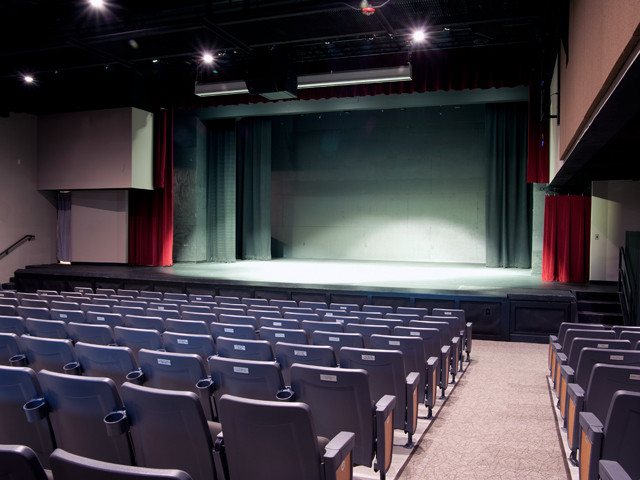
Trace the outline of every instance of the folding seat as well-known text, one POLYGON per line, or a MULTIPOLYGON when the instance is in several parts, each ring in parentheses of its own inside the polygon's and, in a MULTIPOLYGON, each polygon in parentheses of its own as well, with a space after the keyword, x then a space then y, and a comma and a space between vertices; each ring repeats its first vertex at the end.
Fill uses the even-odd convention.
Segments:
POLYGON ((288 307, 294 307, 292 308, 298 307, 298 303, 294 300, 276 299, 270 299, 269 304, 272 305, 276 306, 282 310, 283 308, 288 307))
POLYGON ((373 318, 369 317, 364 320, 364 325, 385 325, 389 327, 392 332, 394 328, 400 326, 404 326, 404 321, 397 319, 377 318, 373 318))
POLYGON ((28 334, 32 336, 46 338, 62 339, 69 338, 66 328, 66 324, 62 321, 27 318, 25 321, 25 327, 28 334))
POLYGON ((438 381, 440 374, 440 355, 434 355, 426 357, 422 339, 414 336, 384 335, 372 335, 370 339, 371 349, 399 350, 403 352, 404 372, 406 377, 412 372, 418 372, 420 376, 418 385, 419 399, 428 409, 427 419, 432 418, 432 411, 436 403, 438 381))
POLYGON ((397 314, 415 314, 421 317, 430 315, 429 309, 422 307, 413 307, 399 306, 395 309, 397 314))
POLYGON ((436 329, 432 328, 402 327, 395 327, 393 333, 396 336, 418 337, 422 339, 425 359, 432 357, 439 357, 439 367, 438 382, 441 389, 441 398, 444 398, 449 381, 450 363, 450 357, 451 345, 442 345, 440 331, 436 329))
POLYGON ((283 318, 282 314, 278 308, 274 306, 267 306, 269 307, 261 306, 257 306, 255 307, 251 307, 247 310, 246 315, 253 316, 259 319, 266 316, 273 318, 283 318))
POLYGON ((212 337, 210 334, 195 334, 171 332, 165 331, 162 335, 165 349, 169 352, 198 354, 205 363, 209 356, 216 354, 216 346, 212 337))
POLYGON ((435 316, 454 317, 460 321, 459 325, 461 327, 461 351, 465 351, 467 355, 467 363, 470 359, 470 354, 472 346, 472 334, 473 322, 466 322, 466 314, 463 309, 443 308, 434 308, 431 314, 435 316))
POLYGON ((352 310, 354 311, 349 312, 349 316, 353 317, 357 317, 360 321, 360 323, 365 323, 366 319, 371 318, 378 318, 382 319, 383 317, 381 313, 377 312, 366 312, 358 311, 352 310))
POLYGON ((201 321, 178 319, 172 319, 170 318, 165 320, 165 331, 168 332, 195 334, 211 335, 211 332, 206 322, 201 321))
POLYGON ((355 316, 341 315, 326 315, 323 317, 323 321, 338 322, 342 323, 344 325, 352 323, 359 324, 361 323, 360 318, 355 316))
POLYGON ((144 379, 141 375, 137 361, 132 351, 129 347, 121 346, 89 344, 82 342, 78 342, 75 346, 76 355, 84 376, 103 377, 111 378, 119 389, 121 384, 127 381, 141 383, 144 379))
POLYGON ((205 323, 217 322, 217 315, 213 313, 206 313, 187 311, 182 311, 181 318, 185 320, 202 321, 207 322, 205 323))
POLYGON ((174 311, 179 312, 179 307, 178 303, 168 302, 162 301, 164 302, 149 302, 148 305, 148 309, 161 310, 174 311))
POLYGON ((0 298, 17 298, 17 293, 13 290, 8 290, 0 289, 0 298))
POLYGON ((16 297, 22 302, 23 299, 38 299, 40 298, 38 294, 33 292, 16 292, 16 297))
POLYGON ((390 306, 386 306, 372 305, 365 304, 364 306, 363 304, 361 311, 366 312, 377 312, 381 313, 385 315, 389 313, 393 313, 394 309, 390 306))
POLYGON ((311 339, 311 336, 314 331, 337 332, 342 333, 344 332, 344 328, 342 324, 338 322, 323 321, 319 321, 303 320, 300 324, 300 328, 306 332, 309 340, 311 339))
POLYGON ((151 299, 158 300, 162 300, 163 298, 163 293, 161 292, 142 290, 141 292, 140 290, 138 297, 148 298, 151 299))
POLYGON ((185 312, 209 313, 210 315, 211 311, 210 307, 202 305, 185 304, 179 306, 180 311, 182 316, 185 312))
POLYGON ((640 392, 620 390, 614 393, 604 421, 591 412, 581 412, 579 418, 581 430, 581 438, 579 468, 580 479, 599 480, 598 463, 600 459, 617 461, 630 478, 640 478, 640 458, 637 447, 640 442, 640 392))
POLYGON ((71 340, 65 339, 40 338, 27 335, 23 335, 20 340, 25 358, 26 364, 36 372, 42 369, 63 373, 78 374, 80 370, 71 340))
POLYGON ((192 392, 157 389, 129 383, 124 383, 121 389, 123 401, 126 406, 126 413, 120 413, 130 419, 130 432, 135 451, 136 465, 144 467, 183 470, 194 480, 216 480, 213 451, 215 437, 220 431, 220 427, 206 420, 201 404, 196 394, 192 392))
POLYGON ((79 305, 79 304, 84 303, 87 299, 83 296, 81 294, 75 293, 73 294, 65 294, 63 295, 64 299, 64 301, 69 302, 75 303, 79 305))
POLYGON ((108 295, 107 295, 103 293, 86 293, 83 295, 85 299, 90 300, 97 298, 108 298, 108 295))
POLYGON ((304 345, 281 342, 277 342, 274 348, 274 352, 276 360, 280 365, 283 373, 283 377, 286 385, 290 385, 290 368, 294 363, 298 363, 319 366, 334 367, 338 366, 336 354, 333 347, 325 345, 304 345))
POLYGON ((327 345, 333 347, 337 352, 341 347, 346 346, 360 348, 364 348, 364 340, 362 334, 358 333, 346 333, 334 332, 316 331, 312 333, 311 343, 315 345, 327 345))
POLYGON ((416 314, 405 314, 391 313, 387 313, 384 318, 393 319, 397 319, 402 320, 406 327, 407 326, 408 326, 411 321, 420 320, 422 319, 422 317, 416 314))
POLYGON ((21 300, 21 305, 25 307, 36 308, 42 308, 47 309, 51 306, 49 306, 49 301, 41 298, 37 299, 30 299, 26 298, 21 300))
POLYGON ((117 294, 119 295, 123 295, 130 296, 134 298, 138 297, 140 293, 139 290, 133 289, 117 289, 117 294))
POLYGON ((0 296, 0 305, 8 306, 12 306, 16 307, 20 306, 20 303, 18 299, 14 297, 6 297, 0 296))
POLYGON ((20 316, 0 316, 0 333, 13 333, 17 335, 21 335, 27 331, 24 324, 24 319, 20 316))
POLYGON ((148 329, 156 330, 161 333, 165 330, 165 323, 163 318, 159 316, 135 315, 124 315, 124 326, 129 328, 148 329))
MULTIPOLYGON (((223 307, 217 306, 219 307, 213 307, 212 309, 212 313, 217 315, 218 317, 223 314, 231 315, 242 316, 246 314, 246 309, 242 308, 231 308, 223 307)), ((239 306, 242 304, 238 304, 239 306)))
MULTIPOLYGON (((30 402, 35 406, 37 400, 42 398, 42 392, 36 374, 31 368, 23 367, 12 367, 0 365, 0 444, 11 445, 24 445, 35 451, 41 463, 47 468, 49 464, 49 456, 55 447, 55 443, 49 420, 46 415, 42 416, 40 421, 31 422, 27 421, 23 407, 30 402)), ((17 479, 22 477, 12 477, 17 479)))
POLYGON ((405 375, 404 368, 403 351, 397 350, 342 347, 339 353, 340 368, 355 369, 362 369, 368 372, 370 390, 374 401, 381 398, 385 395, 392 395, 396 397, 394 416, 394 428, 401 430, 409 435, 406 447, 413 446, 412 437, 416 430, 418 417, 418 405, 422 400, 419 395, 419 386, 420 376, 419 372, 415 371, 405 375))
POLYGON ((151 350, 162 350, 164 347, 161 335, 157 330, 149 329, 138 329, 118 326, 114 328, 114 335, 116 340, 116 344, 120 346, 128 346, 133 352, 137 360, 138 351, 143 348, 151 350))
POLYGON ((10 366, 14 364, 17 359, 22 358, 22 350, 20 343, 19 336, 14 333, 0 333, 0 365, 10 366), (17 358, 13 357, 21 356, 17 358))
POLYGON ((241 304, 241 301, 239 297, 233 296, 216 295, 215 297, 214 295, 214 301, 218 303, 218 304, 223 303, 237 304, 241 304))
POLYGON ((314 312, 311 308, 305 307, 300 307, 294 306, 296 307, 283 306, 281 309, 284 317, 287 312, 292 313, 314 314, 314 312))
POLYGON ((320 308, 313 310, 313 312, 319 315, 323 320, 327 317, 339 316, 342 317, 347 316, 343 311, 339 310, 333 310, 326 308, 320 308))
POLYGON ((213 420, 213 405, 212 400, 213 386, 203 360, 199 355, 187 353, 164 352, 141 349, 138 354, 140 368, 144 374, 144 385, 149 387, 169 390, 190 391, 196 394, 200 400, 203 411, 207 420, 213 420))
POLYGON ((217 302, 211 301, 200 301, 194 300, 189 303, 191 305, 204 306, 208 307, 211 312, 212 308, 216 307, 218 306, 217 302))
POLYGON ((300 324, 298 320, 292 319, 288 319, 269 317, 260 317, 259 322, 260 328, 265 327, 275 328, 294 329, 300 329, 300 324))
POLYGON ((216 443, 214 455, 218 458, 218 462, 227 466, 229 478, 233 479, 282 478, 313 480, 336 480, 340 478, 352 478, 352 450, 355 443, 355 435, 351 432, 340 432, 326 444, 319 442, 309 406, 302 403, 253 400, 225 394, 220 401, 220 417, 224 430, 216 443))
POLYGON ((188 297, 189 302, 214 302, 214 299, 212 295, 202 294, 189 294, 188 297))
POLYGON ((56 480, 83 480, 87 479, 96 480, 193 480, 185 471, 174 469, 159 469, 117 464, 95 460, 69 453, 61 449, 56 449, 51 456, 52 472, 56 480))
POLYGON ((252 327, 248 325, 238 325, 213 322, 209 324, 212 336, 213 336, 214 340, 221 336, 233 338, 252 339, 256 339, 256 330, 252 327))
POLYGON ((97 305, 106 305, 110 306, 113 311, 113 308, 120 305, 120 300, 116 299, 110 297, 108 298, 95 298, 93 299, 93 303, 97 305))
POLYGON ((110 436, 105 428, 103 418, 113 411, 122 411, 124 406, 114 382, 111 378, 68 375, 43 370, 38 373, 38 377, 46 403, 48 414, 58 447, 73 453, 98 460, 131 465, 134 459, 132 447, 127 436, 110 436))
POLYGON ((283 317, 287 319, 294 319, 300 322, 305 321, 315 321, 319 322, 321 320, 320 316, 316 313, 306 312, 294 312, 287 310, 283 312, 283 317))
POLYGON ((314 311, 318 309, 328 309, 328 306, 326 302, 316 301, 306 301, 302 300, 298 302, 298 306, 302 308, 309 308, 313 310, 314 311))
POLYGON ((306 332, 301 329, 296 330, 294 329, 279 328, 261 327, 259 331, 259 339, 269 341, 273 347, 277 342, 281 342, 303 344, 309 344, 306 332))
POLYGON ((640 339, 640 331, 635 331, 623 330, 625 331, 621 331, 618 338, 622 339, 623 340, 627 340, 632 344, 630 345, 635 345, 640 339))
POLYGON ((163 299, 166 300, 174 301, 175 300, 179 301, 188 302, 188 298, 187 294, 181 293, 164 292, 163 299))
POLYGON ((622 467, 618 462, 610 460, 599 460, 599 474, 601 480, 633 480, 629 475, 622 467))
POLYGON ((95 293, 100 294, 104 294, 108 296, 114 295, 117 294, 115 289, 109 288, 96 288, 95 291, 95 293))
POLYGON ((355 324, 346 324, 345 327, 345 332, 350 333, 358 333, 362 335, 364 343, 365 348, 369 348, 371 335, 375 334, 382 335, 387 335, 391 334, 391 328, 386 325, 355 324))
POLYGON ((218 318, 220 323, 232 324, 237 325, 248 325, 252 327, 257 330, 258 328, 258 320, 254 317, 245 315, 235 314, 218 313, 218 318))
POLYGON ((112 313, 94 312, 90 311, 86 313, 86 317, 87 323, 104 325, 108 325, 112 328, 119 326, 124 326, 124 320, 122 314, 116 313, 112 313))
POLYGON ((0 478, 6 479, 27 480, 47 480, 49 479, 42 464, 33 450, 27 446, 21 445, 0 445, 0 478))
MULTIPOLYGON (((455 378, 458 371, 458 363, 460 359, 460 355, 461 351, 460 346, 460 337, 455 335, 459 330, 453 325, 446 321, 428 320, 413 320, 409 322, 409 327, 426 328, 436 328, 440 332, 441 344, 444 345, 450 345, 450 372, 453 378, 451 382, 455 384, 455 378)), ((432 317, 426 316, 425 318, 441 318, 439 317, 432 317)))
POLYGON ((248 307, 261 306, 269 306, 269 302, 267 299, 261 298, 248 298, 245 297, 241 298, 241 303, 242 303, 248 307))
POLYGON ((274 354, 271 344, 265 340, 256 340, 236 339, 225 337, 218 337, 216 344, 217 354, 222 357, 229 358, 250 360, 257 361, 274 361, 274 354))
POLYGON ((214 356, 210 356, 208 362, 212 381, 214 385, 215 412, 219 412, 219 402, 222 395, 229 394, 252 399, 265 400, 291 399, 291 391, 286 389, 280 367, 277 362, 259 361, 254 361, 214 356))
POLYGON ((590 377, 585 391, 575 383, 568 385, 567 389, 569 400, 567 412, 567 438, 571 452, 570 461, 577 465, 576 452, 579 447, 581 437, 579 416, 580 412, 591 412, 602 424, 605 420, 613 395, 618 390, 627 390, 640 393, 640 367, 635 367, 623 365, 597 364, 592 368, 590 377))
POLYGON ((47 320, 51 319, 50 310, 47 308, 33 307, 21 306, 17 308, 18 314, 24 318, 24 319, 29 318, 45 319, 47 320))
POLYGON ((103 345, 115 345, 115 339, 112 328, 108 325, 102 325, 70 322, 65 326, 70 339, 75 343, 82 342, 103 345))
POLYGON ((120 305, 116 305, 112 307, 112 313, 117 313, 122 315, 123 317, 127 315, 131 315, 144 316, 146 315, 146 309, 139 307, 133 307, 120 305))
MULTIPOLYGON (((438 316, 434 315, 427 315, 422 318, 421 321, 438 322, 443 322, 449 324, 450 338, 458 338, 457 344, 452 346, 452 356, 455 355, 455 366, 462 370, 463 355, 465 338, 465 327, 463 321, 458 316, 448 315, 442 315, 438 316)), ((452 368, 454 364, 454 358, 452 358, 452 368)))
POLYGON ((85 323, 86 319, 85 313, 81 310, 64 310, 51 308, 50 313, 52 320, 59 320, 64 322, 68 322, 85 323))
POLYGON ((119 300, 120 302, 125 301, 131 301, 135 300, 135 297, 128 295, 117 294, 115 295, 110 296, 110 298, 119 300))
POLYGON ((375 456, 374 469, 379 470, 381 480, 383 480, 391 464, 393 447, 393 416, 396 400, 393 395, 385 395, 376 401, 371 396, 367 372, 360 369, 333 368, 296 364, 291 367, 291 387, 295 394, 297 401, 309 404, 318 434, 330 439, 342 431, 355 432, 355 444, 353 450, 353 464, 371 466, 375 456))
POLYGON ((85 317, 88 312, 102 313, 111 313, 111 306, 107 305, 98 305, 91 303, 80 303, 81 310, 85 312, 85 317))
POLYGON ((17 306, 2 304, 0 304, 0 315, 7 316, 15 316, 19 313, 18 312, 17 306))
POLYGON ((582 324, 571 322, 562 322, 559 327, 557 335, 549 335, 549 346, 548 365, 552 379, 555 371, 555 352, 557 348, 561 349, 564 342, 564 338, 568 329, 581 329, 588 330, 592 329, 603 330, 605 327, 601 324, 582 324))
POLYGON ((91 287, 85 286, 75 286, 73 289, 73 291, 79 293, 83 294, 83 295, 88 293, 90 294, 94 293, 93 289, 91 287))
POLYGON ((347 314, 352 311, 359 311, 361 310, 359 305, 354 303, 340 303, 332 302, 329 304, 329 308, 335 310, 341 310, 347 314))
POLYGON ((142 308, 145 312, 149 305, 147 302, 138 300, 129 300, 125 299, 120 301, 120 305, 124 307, 137 307, 142 308))
POLYGON ((80 306, 79 303, 66 301, 61 301, 53 300, 49 302, 49 305, 50 309, 65 310, 80 310, 80 306))
POLYGON ((593 366, 598 363, 615 365, 640 366, 640 351, 631 350, 626 347, 623 349, 610 349, 587 347, 581 349, 576 366, 572 369, 568 366, 563 366, 561 374, 563 384, 560 389, 560 396, 559 400, 561 416, 564 421, 564 425, 566 428, 568 404, 567 385, 574 383, 586 390, 593 366))

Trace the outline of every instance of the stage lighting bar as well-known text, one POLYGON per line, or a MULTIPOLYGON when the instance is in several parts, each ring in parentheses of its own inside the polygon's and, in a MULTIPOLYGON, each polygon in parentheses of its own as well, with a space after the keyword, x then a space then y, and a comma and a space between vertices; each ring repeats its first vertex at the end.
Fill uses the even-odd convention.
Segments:
MULTIPOLYGON (((297 89, 330 87, 404 81, 412 80, 411 64, 397 67, 386 67, 373 69, 344 71, 319 74, 299 75, 297 89)), ((249 93, 245 81, 232 81, 228 82, 204 83, 196 84, 194 93, 198 96, 203 97, 249 93)))

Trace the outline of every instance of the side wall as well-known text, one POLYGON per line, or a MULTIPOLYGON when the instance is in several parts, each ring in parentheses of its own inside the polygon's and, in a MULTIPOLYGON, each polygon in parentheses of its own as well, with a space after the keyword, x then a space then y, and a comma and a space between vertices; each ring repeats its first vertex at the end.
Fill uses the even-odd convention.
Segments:
POLYGON ((7 282, 16 270, 32 264, 53 263, 56 259, 56 224, 57 212, 56 199, 53 194, 37 191, 37 117, 24 114, 14 114, 7 118, 0 118, 0 185, 0 249, 5 249, 25 235, 34 233, 36 240, 24 244, 0 261, 0 282, 7 282))

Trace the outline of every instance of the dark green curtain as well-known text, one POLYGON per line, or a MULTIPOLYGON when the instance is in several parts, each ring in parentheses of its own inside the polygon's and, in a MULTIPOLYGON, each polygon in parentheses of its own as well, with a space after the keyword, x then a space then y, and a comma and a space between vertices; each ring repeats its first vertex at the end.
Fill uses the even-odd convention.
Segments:
POLYGON ((271 260, 271 217, 270 213, 271 179, 271 119, 249 118, 240 121, 237 128, 238 142, 238 216, 238 256, 243 259, 264 260, 271 260))
POLYGON ((531 211, 532 195, 531 186, 526 182, 527 168, 527 103, 509 103, 507 104, 490 104, 486 106, 485 130, 488 149, 488 179, 486 205, 486 267, 531 268, 531 211))
POLYGON ((236 143, 235 120, 214 122, 208 127, 208 157, 207 200, 207 259, 214 262, 234 262, 236 258, 236 143))

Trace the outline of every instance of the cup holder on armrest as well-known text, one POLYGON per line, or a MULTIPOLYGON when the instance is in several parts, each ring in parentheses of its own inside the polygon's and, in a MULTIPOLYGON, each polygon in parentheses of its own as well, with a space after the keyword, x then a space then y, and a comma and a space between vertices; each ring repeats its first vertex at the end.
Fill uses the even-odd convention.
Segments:
POLYGON ((276 399, 279 401, 285 401, 290 402, 295 401, 295 393, 292 389, 288 388, 284 388, 286 389, 279 390, 276 394, 276 399))
POLYGON ((214 383, 212 379, 210 378, 204 378, 199 380, 196 384, 196 388, 197 388, 199 392, 205 393, 209 396, 213 395, 214 389, 214 383))
POLYGON ((10 357, 9 361, 11 366, 18 367, 24 367, 28 365, 27 359, 25 355, 21 354, 20 354, 10 357))
POLYGON ((81 375, 81 367, 79 363, 74 361, 75 362, 70 362, 64 365, 63 368, 64 373, 71 375, 81 375))
POLYGON ((138 370, 134 370, 130 372, 126 375, 126 381, 137 385, 141 385, 143 384, 145 380, 145 376, 143 371, 139 369, 138 370))
POLYGON ((104 417, 103 421, 105 425, 108 436, 113 437, 123 434, 127 432, 129 428, 129 420, 125 410, 121 410, 111 412, 104 417))
POLYGON ((44 398, 37 398, 29 401, 23 405, 23 410, 29 423, 36 423, 40 421, 46 417, 48 412, 47 404, 44 398))

